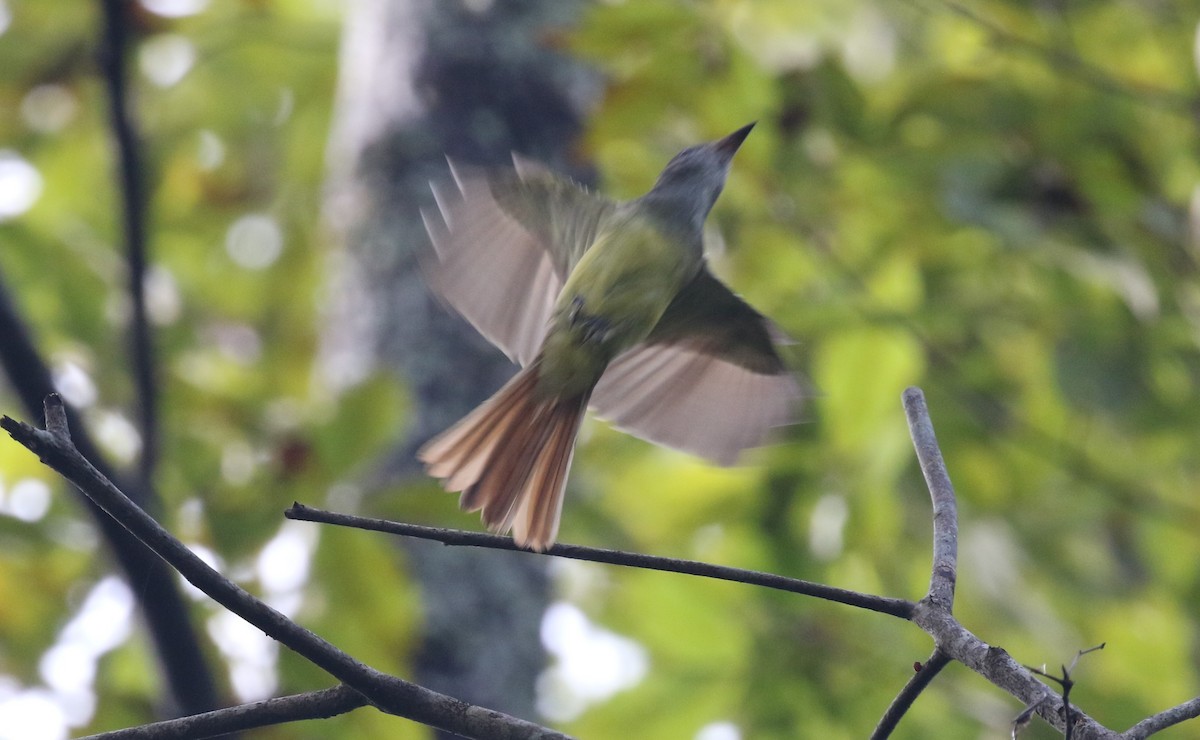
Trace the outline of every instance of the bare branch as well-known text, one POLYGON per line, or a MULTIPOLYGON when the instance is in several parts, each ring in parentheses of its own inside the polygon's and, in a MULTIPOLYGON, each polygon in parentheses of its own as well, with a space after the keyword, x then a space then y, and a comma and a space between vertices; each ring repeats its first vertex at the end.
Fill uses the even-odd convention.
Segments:
POLYGON ((923 664, 918 664, 913 675, 893 701, 881 719, 871 737, 872 740, 881 740, 889 738, 901 719, 922 692, 951 660, 949 656, 936 647, 929 659, 923 664))
POLYGON ((139 461, 140 473, 146 484, 150 483, 157 460, 159 440, 158 395, 152 336, 147 314, 145 287, 147 259, 146 209, 148 205, 138 133, 130 107, 125 69, 128 43, 129 20, 127 14, 133 6, 125 0, 101 0, 104 18, 103 41, 100 59, 108 96, 110 120, 116 150, 117 166, 122 202, 122 219, 125 232, 128 290, 131 301, 130 334, 134 381, 137 391, 135 399, 142 445, 139 461))
POLYGON ((929 592, 926 599, 940 608, 952 612, 957 573, 957 552, 958 530, 956 500, 954 490, 945 467, 922 391, 914 386, 903 392, 903 402, 918 460, 930 492, 933 508, 933 564, 929 592))
MULTIPOLYGON (((933 566, 929 593, 914 609, 912 621, 932 636, 938 649, 1020 700, 1025 707, 1035 707, 1036 713, 1061 732, 1066 729, 1062 697, 1036 678, 1031 671, 1018 663, 1002 648, 986 644, 963 626, 951 615, 957 572, 956 556, 958 533, 955 495, 942 458, 922 391, 913 386, 904 391, 902 398, 918 460, 931 494, 934 518, 933 566)), ((1073 731, 1078 738, 1114 738, 1118 735, 1072 707, 1073 731)))
MULTIPOLYGON (((910 618, 915 606, 912 601, 871 595, 777 575, 700 562, 560 543, 539 554, 601 563, 684 574, 761 586, 819 598, 906 619, 910 618)), ((383 532, 403 536, 437 541, 449 546, 469 546, 532 553, 517 546, 510 537, 448 529, 436 528, 324 511, 296 503, 284 513, 287 518, 383 532)))
MULTIPOLYGON (((370 702, 383 711, 468 737, 505 738, 565 738, 561 733, 484 708, 478 707, 383 673, 351 657, 308 630, 304 629, 215 571, 129 499, 80 455, 67 435, 36 429, 6 416, 0 419, 0 427, 37 455, 45 464, 59 472, 200 590, 237 615, 364 695, 370 702)), ((45 413, 50 429, 63 430, 67 422, 61 399, 55 394, 46 398, 45 413)))
POLYGON ((88 736, 81 740, 198 740, 246 730, 298 721, 329 718, 368 705, 366 698, 345 684, 327 689, 265 700, 196 715, 88 736))
MULTIPOLYGON (((1062 732, 1064 725, 1058 710, 1062 703, 1058 694, 1037 679, 1002 648, 985 643, 956 621, 949 612, 934 605, 927 600, 921 600, 915 609, 913 621, 933 637, 936 645, 948 655, 1016 698, 1025 706, 1038 705, 1037 714, 1062 732)), ((1084 735, 1094 737, 1115 736, 1115 733, 1084 735)), ((1092 721, 1087 720, 1102 731, 1108 732, 1092 721)))
POLYGON ((1145 719, 1136 724, 1120 736, 1125 740, 1141 740, 1167 728, 1190 719, 1200 717, 1200 696, 1145 719))

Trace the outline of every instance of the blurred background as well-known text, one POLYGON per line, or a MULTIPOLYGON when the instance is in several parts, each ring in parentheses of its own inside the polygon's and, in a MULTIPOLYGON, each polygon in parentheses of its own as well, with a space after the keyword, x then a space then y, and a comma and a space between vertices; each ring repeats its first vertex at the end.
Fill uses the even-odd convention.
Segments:
MULTIPOLYGON (((496 389, 514 368, 426 292, 417 269, 429 181, 447 178, 444 155, 488 165, 519 151, 619 198, 640 195, 675 151, 757 120, 710 221, 713 269, 796 339, 788 360, 815 390, 802 423, 734 469, 719 469, 588 422, 576 458, 560 539, 762 570, 890 596, 920 598, 929 581, 930 511, 899 401, 906 385, 923 387, 959 499, 962 542, 956 614, 976 635, 1032 666, 1068 663, 1079 648, 1108 643, 1077 668, 1076 703, 1115 730, 1200 693, 1200 216, 1196 2, 818 0, 578 2, 574 0, 0 0, 0 412, 32 421, 49 382, 64 394, 108 467, 166 526, 228 576, 364 662, 454 695, 590 738, 864 738, 932 644, 917 628, 882 615, 750 587, 498 552, 474 552, 283 520, 290 502, 441 526, 479 528, 412 463, 414 448, 496 389)), ((18 444, 0 441, 0 737, 51 740, 334 683, 122 544, 68 487, 18 444)), ((903 720, 896 737, 1005 738, 1019 703, 961 667, 950 666, 903 720)), ((424 727, 362 709, 342 717, 254 732, 261 738, 432 737, 424 727)), ((1195 737, 1195 722, 1161 737, 1195 737)), ((1054 736, 1037 723, 1025 737, 1054 736)))

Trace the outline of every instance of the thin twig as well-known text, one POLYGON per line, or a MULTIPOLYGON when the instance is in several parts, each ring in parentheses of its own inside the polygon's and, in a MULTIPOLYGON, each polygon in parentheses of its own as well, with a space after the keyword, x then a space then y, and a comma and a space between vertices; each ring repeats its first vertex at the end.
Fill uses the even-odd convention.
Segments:
POLYGON ((1039 669, 1026 666, 1033 674, 1050 680, 1058 684, 1062 689, 1062 709, 1065 725, 1065 740, 1073 740, 1075 720, 1079 714, 1072 705, 1070 701, 1070 694, 1076 684, 1071 674, 1082 657, 1090 653, 1104 649, 1106 643, 1102 643, 1096 646, 1078 651, 1072 661, 1070 666, 1061 666, 1062 676, 1056 676, 1039 669))
POLYGON ((147 255, 146 210, 148 206, 138 132, 130 106, 126 73, 126 61, 128 45, 128 12, 134 6, 126 0, 101 0, 104 17, 103 44, 100 59, 109 99, 110 120, 116 149, 126 247, 128 291, 131 302, 130 331, 131 353, 136 391, 135 401, 142 443, 139 461, 139 471, 147 486, 152 479, 157 460, 159 443, 158 388, 155 370, 153 340, 147 313, 145 286, 147 255))
MULTIPOLYGON (((5 416, 0 419, 0 427, 75 485, 180 573, 183 577, 215 601, 356 690, 383 711, 469 737, 506 738, 565 738, 562 734, 532 723, 467 703, 383 673, 351 657, 256 598, 214 570, 129 499, 80 455, 68 436, 34 428, 5 416)), ((48 429, 65 430, 67 423, 62 400, 55 393, 45 400, 45 415, 48 429)))
MULTIPOLYGON (((915 606, 912 601, 871 595, 773 574, 699 562, 576 545, 556 544, 541 554, 553 556, 623 566, 685 574, 766 587, 819 598, 906 619, 910 618, 915 606)), ((382 532, 403 536, 437 541, 449 546, 469 546, 523 552, 530 552, 519 547, 508 537, 450 529, 436 528, 325 511, 295 503, 284 513, 287 518, 382 532)))
POLYGON ((235 732, 298 721, 329 718, 368 705, 367 700, 358 692, 344 684, 327 689, 265 700, 204 713, 88 736, 80 740, 186 740, 215 737, 235 732))
POLYGON ((930 586, 927 598, 931 603, 948 611, 952 611, 957 574, 957 553, 958 531, 956 499, 936 438, 922 391, 914 386, 903 392, 903 403, 918 461, 930 492, 933 508, 933 562, 930 586))
POLYGON ((923 664, 917 665, 914 674, 895 698, 880 720, 871 737, 872 740, 883 740, 891 735, 901 719, 922 692, 952 659, 939 648, 935 648, 929 659, 923 664))

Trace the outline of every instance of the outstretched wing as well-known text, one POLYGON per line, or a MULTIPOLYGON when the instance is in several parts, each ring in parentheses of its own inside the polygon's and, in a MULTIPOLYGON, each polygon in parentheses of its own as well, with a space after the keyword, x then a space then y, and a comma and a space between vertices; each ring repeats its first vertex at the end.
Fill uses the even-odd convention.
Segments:
POLYGON ((461 168, 450 162, 455 187, 433 187, 440 214, 422 214, 434 247, 434 258, 424 261, 427 279, 438 294, 494 344, 523 366, 533 359, 543 339, 554 303, 572 267, 593 241, 603 219, 616 207, 613 201, 594 194, 529 162, 517 161, 518 169, 488 173, 461 168))
POLYGON ((617 358, 608 368, 593 393, 592 406, 596 413, 625 431, 654 442, 696 454, 723 465, 733 465, 743 450, 763 444, 772 428, 796 421, 803 392, 780 358, 775 345, 786 340, 782 332, 704 269, 673 301, 646 341, 617 358))

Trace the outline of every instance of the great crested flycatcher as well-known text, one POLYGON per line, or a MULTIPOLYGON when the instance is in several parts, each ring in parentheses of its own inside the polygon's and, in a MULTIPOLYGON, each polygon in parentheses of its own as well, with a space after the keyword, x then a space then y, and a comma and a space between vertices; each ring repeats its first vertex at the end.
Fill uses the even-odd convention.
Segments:
POLYGON ((670 161, 649 193, 624 203, 606 199, 518 158, 515 171, 469 172, 450 164, 458 188, 434 191, 441 217, 425 214, 436 258, 426 261, 430 284, 453 308, 524 368, 484 404, 419 450, 418 456, 449 491, 461 491, 460 506, 467 511, 481 510, 484 523, 493 531, 512 531, 517 544, 540 552, 554 543, 576 437, 586 407, 629 433, 730 466, 743 449, 761 444, 770 428, 793 421, 801 391, 776 352, 779 330, 708 272, 703 252, 703 224, 723 187, 732 158, 754 123, 717 140, 683 150, 670 161))

